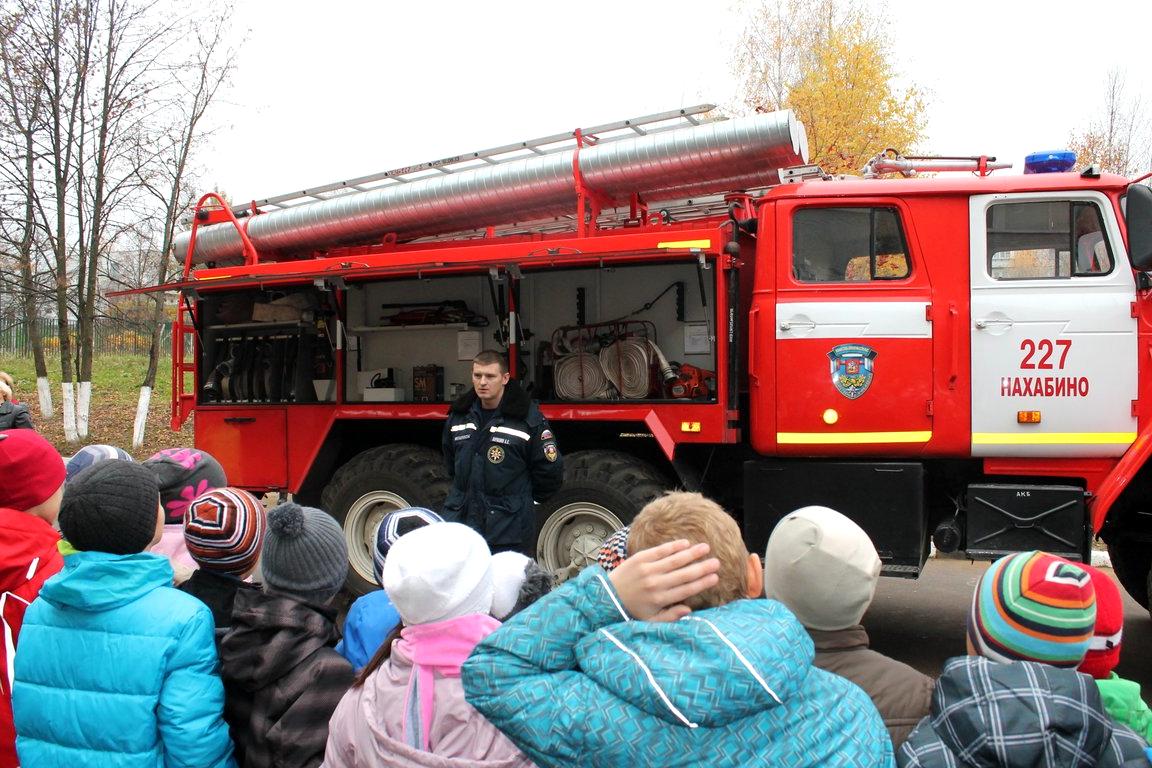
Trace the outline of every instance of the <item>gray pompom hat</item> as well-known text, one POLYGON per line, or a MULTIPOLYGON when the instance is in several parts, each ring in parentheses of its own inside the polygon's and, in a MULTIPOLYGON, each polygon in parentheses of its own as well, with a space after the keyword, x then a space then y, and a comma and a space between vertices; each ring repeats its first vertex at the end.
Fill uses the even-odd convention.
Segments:
POLYGON ((266 588, 270 591, 284 593, 317 603, 326 603, 339 592, 345 581, 348 569, 348 552, 343 530, 333 518, 322 510, 287 502, 274 507, 267 513, 267 531, 261 558, 261 568, 266 588))

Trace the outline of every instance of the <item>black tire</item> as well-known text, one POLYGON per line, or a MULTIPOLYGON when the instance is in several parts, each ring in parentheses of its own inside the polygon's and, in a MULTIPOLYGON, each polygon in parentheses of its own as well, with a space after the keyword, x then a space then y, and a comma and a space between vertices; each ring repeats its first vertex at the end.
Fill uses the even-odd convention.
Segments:
POLYGON ((450 488, 450 482, 440 453, 431 449, 414 445, 397 444, 372 448, 357 455, 339 469, 322 492, 322 507, 341 523, 349 549, 349 571, 345 587, 356 596, 378 588, 373 576, 371 550, 375 530, 381 518, 392 510, 409 506, 422 506, 439 512, 450 488))
POLYGON ((537 537, 536 556, 539 563, 555 575, 558 582, 573 576, 586 566, 594 562, 605 538, 618 529, 630 523, 645 504, 671 487, 672 483, 648 463, 623 452, 592 450, 565 456, 564 486, 537 509, 537 537))
POLYGON ((1150 607, 1149 596, 1152 591, 1152 544, 1133 538, 1114 538, 1108 542, 1108 551, 1117 579, 1134 600, 1146 609, 1150 607))

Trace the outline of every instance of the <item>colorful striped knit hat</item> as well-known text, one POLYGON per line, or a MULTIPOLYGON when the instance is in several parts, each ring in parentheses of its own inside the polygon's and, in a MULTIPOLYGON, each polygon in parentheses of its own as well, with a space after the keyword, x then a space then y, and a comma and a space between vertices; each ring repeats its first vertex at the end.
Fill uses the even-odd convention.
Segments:
POLYGON ((266 525, 265 511, 261 502, 248 492, 237 488, 226 487, 211 490, 195 498, 186 508, 184 520, 184 534, 188 552, 201 568, 216 572, 242 576, 253 570, 257 564, 265 535, 266 525))
POLYGON ((993 563, 984 574, 976 588, 968 621, 968 636, 973 648, 980 655, 997 662, 1032 661, 1065 668, 1075 668, 1083 659, 1092 638, 1096 619, 1095 591, 1088 573, 1079 565, 1045 552, 1032 551, 1007 556, 993 563))

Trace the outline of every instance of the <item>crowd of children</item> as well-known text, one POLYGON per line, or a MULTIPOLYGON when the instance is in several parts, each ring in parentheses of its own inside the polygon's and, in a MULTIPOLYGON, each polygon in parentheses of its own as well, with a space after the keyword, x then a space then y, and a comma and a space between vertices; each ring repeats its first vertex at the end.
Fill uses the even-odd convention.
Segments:
POLYGON ((355 601, 340 629, 335 599, 347 577, 349 541, 326 511, 286 501, 269 509, 247 491, 229 487, 222 466, 202 450, 170 449, 139 463, 111 446, 88 446, 66 462, 34 429, 0 430, 0 591, 4 652, 0 657, 0 768, 55 766, 427 767, 614 766, 1147 766, 1152 716, 1136 684, 1115 676, 1124 626, 1120 594, 1111 577, 1040 551, 997 560, 978 580, 966 625, 969 655, 949 660, 936 680, 870 649, 862 620, 875 591, 882 564, 868 536, 848 518, 822 506, 799 509, 776 525, 763 559, 747 551, 732 516, 701 494, 674 491, 656 499, 606 544, 597 563, 553 591, 550 575, 529 558, 514 552, 492 554, 480 534, 420 507, 390 512, 377 527, 373 557, 379 589, 355 601))

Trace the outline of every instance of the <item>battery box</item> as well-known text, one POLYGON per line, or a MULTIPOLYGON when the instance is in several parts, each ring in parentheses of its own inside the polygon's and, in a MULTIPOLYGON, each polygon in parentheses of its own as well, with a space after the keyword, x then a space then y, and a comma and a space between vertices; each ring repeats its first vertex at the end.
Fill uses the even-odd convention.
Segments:
POLYGON ((1090 527, 1087 519, 1084 490, 1074 485, 970 484, 967 491, 966 534, 966 553, 974 559, 993 559, 1018 551, 1041 550, 1070 559, 1084 560, 1087 555, 1090 527))

